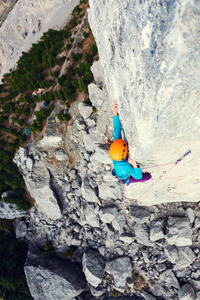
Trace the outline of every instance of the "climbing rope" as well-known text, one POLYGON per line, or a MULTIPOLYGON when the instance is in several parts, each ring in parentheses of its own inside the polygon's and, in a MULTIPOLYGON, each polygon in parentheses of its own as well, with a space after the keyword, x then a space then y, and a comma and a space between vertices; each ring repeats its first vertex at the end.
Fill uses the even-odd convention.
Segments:
MULTIPOLYGON (((161 165, 153 166, 152 167, 153 169, 153 167, 157 167, 165 165, 173 164, 173 166, 167 171, 163 171, 163 173, 160 177, 159 175, 159 179, 151 185, 147 191, 143 194, 143 196, 147 194, 147 192, 161 180, 162 180, 164 176, 170 172, 176 165, 182 161, 184 157, 185 157, 191 153, 191 152, 190 148, 189 150, 185 152, 183 156, 182 156, 177 160, 173 163, 169 163, 161 165)), ((144 169, 151 168, 151 167, 145 167, 147 168, 142 168, 144 169)))

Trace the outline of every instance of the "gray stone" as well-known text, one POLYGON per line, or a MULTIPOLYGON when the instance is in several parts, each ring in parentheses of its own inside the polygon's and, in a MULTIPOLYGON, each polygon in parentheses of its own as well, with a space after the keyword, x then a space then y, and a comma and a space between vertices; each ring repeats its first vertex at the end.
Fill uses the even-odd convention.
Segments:
POLYGON ((93 204, 87 204, 85 209, 84 212, 84 217, 86 221, 83 223, 81 224, 87 224, 93 227, 98 227, 100 226, 99 222, 98 213, 99 209, 97 205, 96 209, 93 204))
POLYGON ((156 265, 156 269, 160 272, 161 272, 167 269, 167 268, 166 264, 162 263, 164 264, 160 264, 156 265))
POLYGON ((83 292, 86 286, 86 282, 84 276, 81 269, 79 265, 63 259, 57 258, 48 258, 48 260, 42 257, 42 252, 33 248, 29 250, 27 259, 24 268, 25 273, 28 286, 30 291, 33 298, 38 300, 49 299, 62 299, 71 300, 83 292))
POLYGON ((86 120, 86 122, 88 127, 92 127, 96 125, 96 123, 94 119, 90 117, 86 120))
POLYGON ((128 252, 130 257, 134 257, 135 256, 139 249, 139 245, 135 243, 133 243, 129 245, 129 249, 128 252))
POLYGON ((27 232, 27 226, 25 222, 23 221, 17 221, 15 224, 15 230, 16 238, 18 239, 22 239, 26 236, 27 232))
POLYGON ((118 257, 120 258, 115 258, 107 262, 106 267, 106 272, 111 275, 112 275, 114 279, 115 289, 120 290, 120 291, 125 289, 126 283, 126 279, 129 277, 131 277, 132 271, 132 265, 129 257, 118 257))
POLYGON ((147 222, 149 218, 150 214, 149 213, 145 208, 138 206, 130 206, 129 209, 130 214, 130 218, 132 222, 136 222, 141 224, 147 222))
POLYGON ((108 97, 107 92, 106 90, 103 90, 99 88, 98 87, 96 84, 92 83, 88 85, 88 89, 90 97, 90 99, 92 103, 92 105, 98 108, 102 108, 102 104, 106 101, 107 101, 108 97))
POLYGON ((132 235, 127 233, 123 233, 120 237, 120 240, 127 244, 129 244, 133 243, 133 242, 135 239, 136 238, 132 235))
POLYGON ((163 227, 163 220, 154 220, 156 221, 152 221, 150 227, 150 240, 152 241, 156 241, 164 238, 163 227))
POLYGON ((135 237, 136 237, 137 242, 144 245, 153 247, 154 245, 154 244, 149 238, 149 229, 146 224, 144 224, 136 223, 134 226, 135 237))
POLYGON ((99 196, 100 198, 105 200, 118 199, 122 199, 122 188, 119 184, 118 182, 103 182, 99 184, 99 196))
POLYGON ((77 127, 79 130, 84 130, 86 127, 86 125, 82 117, 77 117, 75 120, 77 127))
POLYGON ((102 68, 100 60, 96 61, 95 61, 92 66, 91 69, 92 72, 97 85, 101 88, 103 87, 104 79, 104 75, 103 68, 102 68))
POLYGON ((68 174, 70 178, 70 179, 75 180, 77 176, 77 170, 73 169, 71 169, 68 173, 68 174))
POLYGON ((84 119, 84 120, 88 118, 89 118, 92 113, 93 112, 92 107, 84 103, 79 103, 78 108, 81 115, 84 119))
POLYGON ((191 247, 180 247, 178 248, 172 245, 169 245, 164 248, 165 255, 169 258, 168 259, 171 263, 175 264, 175 269, 182 269, 187 267, 192 264, 196 257, 194 253, 190 248, 191 247))
POLYGON ((196 295, 194 290, 192 286, 188 283, 185 284, 179 289, 178 294, 179 300, 194 300, 196 299, 196 295))
POLYGON ((110 145, 108 144, 102 144, 104 145, 99 145, 96 149, 94 155, 94 159, 99 162, 101 163, 108 164, 112 164, 112 161, 109 155, 109 149, 110 145))
POLYGON ((46 214, 50 219, 58 219, 62 217, 61 210, 57 196, 55 193, 54 188, 52 184, 52 176, 45 162, 40 161, 33 169, 33 171, 24 174, 24 178, 26 186, 31 196, 35 199, 38 209, 39 210, 46 214))
POLYGON ((196 229, 200 228, 200 218, 195 218, 195 229, 196 229))
POLYGON ((124 214, 123 211, 120 211, 117 215, 115 219, 112 221, 112 225, 115 230, 121 232, 123 232, 123 229, 126 225, 126 219, 124 214))
POLYGON ((119 256, 125 255, 124 254, 124 250, 122 248, 118 247, 115 249, 116 254, 119 256))
POLYGON ((87 202, 99 202, 99 199, 96 194, 96 191, 90 186, 89 181, 87 177, 86 177, 84 178, 83 178, 81 187, 82 193, 82 195, 87 202))
POLYGON ((89 130, 89 132, 83 131, 82 132, 84 145, 87 150, 88 151, 92 151, 96 150, 97 146, 101 143, 101 138, 98 133, 95 127, 91 127, 89 130))
POLYGON ((187 208, 186 212, 187 210, 187 215, 189 219, 190 223, 193 223, 195 218, 194 210, 191 208, 187 208))
POLYGON ((177 246, 187 246, 192 245, 192 230, 191 230, 189 222, 187 218, 171 217, 168 220, 168 224, 167 229, 168 227, 168 232, 166 236, 164 237, 166 238, 168 243, 171 244, 173 244, 177 246))
POLYGON ((147 300, 156 300, 156 298, 152 295, 143 290, 140 292, 141 297, 142 295, 144 299, 147 300))
POLYGON ((106 287, 100 285, 96 287, 90 286, 90 290, 92 295, 96 297, 100 297, 101 296, 105 293, 106 293, 107 289, 106 291, 106 287))
POLYGON ((87 280, 92 286, 97 287, 101 282, 104 274, 106 263, 104 257, 101 255, 100 255, 98 251, 90 250, 88 250, 88 251, 84 253, 82 261, 83 269, 84 272, 87 280))
POLYGON ((178 289, 180 288, 179 283, 173 272, 171 270, 167 270, 160 274, 160 276, 159 281, 163 283, 168 287, 176 287, 174 288, 178 289))
POLYGON ((60 149, 56 151, 55 150, 54 154, 57 160, 59 161, 63 161, 67 160, 67 156, 64 150, 62 149, 60 149))
POLYGON ((116 216, 118 212, 117 208, 115 207, 104 207, 100 209, 99 215, 102 222, 107 223, 111 223, 116 216))
POLYGON ((29 212, 22 211, 18 209, 17 208, 15 204, 7 203, 3 203, 5 202, 0 201, 0 219, 11 219, 23 217, 29 214, 27 213, 29 212))

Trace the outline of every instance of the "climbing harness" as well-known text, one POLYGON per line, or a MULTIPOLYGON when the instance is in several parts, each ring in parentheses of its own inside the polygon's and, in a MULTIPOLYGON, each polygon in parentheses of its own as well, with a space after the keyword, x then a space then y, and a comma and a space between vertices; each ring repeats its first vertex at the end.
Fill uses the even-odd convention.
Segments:
POLYGON ((185 157, 191 153, 191 150, 190 149, 186 151, 183 156, 182 156, 177 160, 173 163, 169 163, 161 165, 153 166, 151 167, 141 168, 144 169, 150 168, 157 167, 165 165, 173 164, 173 166, 167 171, 163 171, 163 175, 159 176, 159 179, 151 185, 149 189, 142 195, 144 195, 154 186, 161 180, 162 180, 164 176, 172 170, 176 165, 182 161, 184 157, 185 157))

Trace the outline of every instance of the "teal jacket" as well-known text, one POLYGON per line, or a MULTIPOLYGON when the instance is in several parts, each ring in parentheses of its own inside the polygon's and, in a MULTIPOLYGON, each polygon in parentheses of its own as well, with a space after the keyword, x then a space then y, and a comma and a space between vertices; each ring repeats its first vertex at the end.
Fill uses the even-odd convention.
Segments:
MULTIPOLYGON (((117 177, 123 180, 125 180, 130 176, 131 176, 137 180, 141 179, 142 177, 142 172, 140 168, 141 167, 135 168, 134 169, 132 165, 128 163, 128 154, 127 156, 124 160, 118 161, 113 160, 113 164, 117 177)), ((114 134, 113 141, 115 141, 117 139, 121 139, 121 132, 122 128, 121 125, 118 114, 117 116, 113 116, 113 120, 114 134)))

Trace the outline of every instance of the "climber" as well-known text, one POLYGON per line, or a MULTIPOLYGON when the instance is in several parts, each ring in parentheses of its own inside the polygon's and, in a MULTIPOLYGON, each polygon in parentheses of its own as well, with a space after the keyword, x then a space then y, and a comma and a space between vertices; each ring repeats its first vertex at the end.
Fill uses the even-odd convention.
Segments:
POLYGON ((142 173, 141 169, 133 159, 128 154, 128 146, 126 142, 121 138, 121 131, 122 129, 118 113, 119 105, 118 101, 114 101, 112 106, 113 112, 113 121, 114 133, 113 142, 110 147, 109 152, 111 159, 112 157, 114 169, 112 171, 113 176, 117 176, 117 177, 121 183, 129 185, 130 183, 139 182, 143 182, 149 180, 151 177, 150 173, 142 173))

